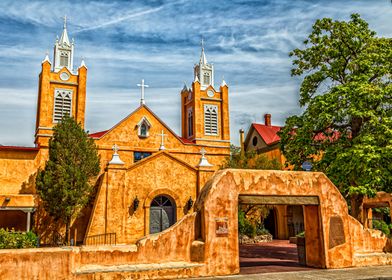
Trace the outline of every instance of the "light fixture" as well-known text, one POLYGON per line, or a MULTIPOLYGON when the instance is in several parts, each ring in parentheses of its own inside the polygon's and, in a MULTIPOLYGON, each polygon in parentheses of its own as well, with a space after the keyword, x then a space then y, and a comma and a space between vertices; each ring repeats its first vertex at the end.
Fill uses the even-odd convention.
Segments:
POLYGON ((139 199, 136 197, 138 196, 136 196, 133 202, 133 210, 136 211, 139 205, 139 199))
POLYGON ((5 199, 5 203, 6 201, 7 203, 12 199, 10 197, 6 197, 5 199))
POLYGON ((192 206, 193 206, 193 202, 192 197, 190 197, 187 202, 187 207, 188 211, 191 210, 192 206))

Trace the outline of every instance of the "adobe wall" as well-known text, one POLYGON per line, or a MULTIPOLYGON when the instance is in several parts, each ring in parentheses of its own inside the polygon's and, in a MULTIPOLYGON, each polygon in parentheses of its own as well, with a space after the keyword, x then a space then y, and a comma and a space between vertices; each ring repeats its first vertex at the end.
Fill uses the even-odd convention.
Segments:
POLYGON ((186 215, 172 227, 158 234, 150 235, 140 240, 134 245, 120 246, 86 247, 67 249, 54 248, 42 249, 0 250, 0 279, 29 279, 34 278, 63 279, 170 279, 198 276, 226 275, 239 273, 238 230, 238 195, 271 195, 314 196, 319 198, 320 205, 304 205, 307 264, 311 266, 330 268, 337 268, 370 265, 392 264, 391 253, 392 247, 389 239, 379 231, 365 229, 355 219, 348 215, 346 201, 323 173, 276 171, 237 170, 224 170, 217 173, 203 188, 195 206, 196 213, 186 215))
POLYGON ((239 273, 238 250, 238 195, 268 195, 313 196, 319 197, 320 206, 304 206, 306 241, 307 264, 314 267, 336 268, 349 267, 357 265, 376 264, 377 260, 367 253, 372 252, 383 253, 376 258, 383 258, 382 264, 392 263, 391 254, 384 254, 383 251, 390 251, 390 240, 378 231, 364 229, 362 225, 349 215, 346 202, 338 190, 323 173, 307 172, 239 170, 224 170, 217 173, 211 181, 204 187, 194 209, 204 212, 202 221, 203 237, 205 244, 205 257, 208 270, 214 275, 239 273), (223 237, 217 236, 216 229, 218 220, 226 220, 228 228, 227 236, 223 237))
POLYGON ((126 168, 121 166, 110 165, 100 186, 97 195, 89 227, 86 233, 86 236, 115 232, 117 237, 117 243, 124 244, 129 244, 133 243, 138 239, 149 234, 150 210, 150 205, 155 196, 164 195, 171 197, 176 204, 176 220, 180 220, 188 211, 186 204, 190 196, 194 202, 197 195, 198 175, 198 171, 185 163, 178 160, 165 152, 161 152, 142 160, 130 168, 126 168), (137 197, 139 201, 139 206, 135 212, 133 208, 133 201, 137 197))

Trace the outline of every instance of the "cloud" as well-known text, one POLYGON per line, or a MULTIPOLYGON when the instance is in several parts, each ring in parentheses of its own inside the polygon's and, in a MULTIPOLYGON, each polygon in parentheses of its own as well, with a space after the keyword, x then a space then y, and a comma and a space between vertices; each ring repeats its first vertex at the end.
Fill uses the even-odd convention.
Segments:
POLYGON ((127 1, 54 1, 2 0, 0 4, 0 74, 0 131, 8 131, 0 135, 0 144, 21 144, 31 145, 34 132, 38 79, 42 60, 47 49, 51 53, 56 36, 62 33, 62 17, 65 13, 69 17, 68 30, 70 37, 75 37, 75 66, 79 65, 81 56, 85 56, 88 69, 86 127, 92 131, 110 128, 139 105, 139 89, 135 86, 143 77, 150 86, 146 96, 149 105, 175 132, 180 133, 180 112, 179 93, 185 80, 189 86, 193 78, 193 65, 198 61, 200 53, 200 37, 204 36, 207 59, 214 64, 216 86, 224 76, 229 86, 231 117, 231 133, 233 142, 238 144, 238 130, 241 126, 246 129, 252 121, 262 122, 264 113, 271 113, 273 124, 283 125, 286 117, 301 111, 298 105, 298 89, 302 79, 290 77, 291 60, 287 53, 295 48, 303 47, 302 43, 309 33, 316 18, 328 17, 347 21, 351 13, 358 12, 380 36, 392 37, 392 11, 390 1, 386 0, 313 1, 305 0, 291 1, 287 0, 243 1, 204 0, 174 1, 145 1, 141 0, 127 1))

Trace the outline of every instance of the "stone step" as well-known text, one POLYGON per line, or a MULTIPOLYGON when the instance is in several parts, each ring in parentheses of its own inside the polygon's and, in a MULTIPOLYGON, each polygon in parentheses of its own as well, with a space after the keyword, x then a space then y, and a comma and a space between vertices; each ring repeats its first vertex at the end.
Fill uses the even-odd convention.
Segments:
POLYGON ((75 274, 79 275, 82 274, 102 273, 119 272, 134 272, 151 271, 166 270, 181 269, 185 269, 199 267, 205 265, 200 263, 180 262, 166 262, 168 263, 144 264, 126 264, 106 266, 104 265, 86 265, 80 267, 75 270, 75 274))
POLYGON ((376 257, 380 257, 385 258, 392 259, 392 253, 376 252, 359 252, 354 254, 354 258, 363 258, 376 257))

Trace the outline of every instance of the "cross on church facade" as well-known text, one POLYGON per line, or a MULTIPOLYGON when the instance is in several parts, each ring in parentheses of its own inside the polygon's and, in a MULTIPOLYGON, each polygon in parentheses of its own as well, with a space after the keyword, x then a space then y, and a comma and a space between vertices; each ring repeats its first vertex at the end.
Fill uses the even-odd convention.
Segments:
POLYGON ((168 135, 164 134, 164 130, 162 130, 160 135, 159 133, 158 136, 161 136, 161 144, 159 150, 165 150, 164 143, 164 137, 168 135))
POLYGON ((112 146, 112 150, 113 150, 115 155, 117 155, 119 150, 119 148, 117 144, 115 144, 112 146))
POLYGON ((137 84, 138 87, 141 87, 141 99, 140 104, 143 105, 145 104, 144 93, 144 88, 150 87, 148 86, 150 85, 146 85, 144 82, 144 80, 143 78, 141 84, 137 84))

